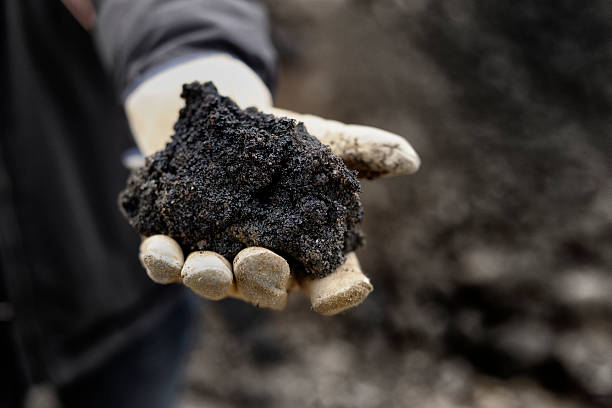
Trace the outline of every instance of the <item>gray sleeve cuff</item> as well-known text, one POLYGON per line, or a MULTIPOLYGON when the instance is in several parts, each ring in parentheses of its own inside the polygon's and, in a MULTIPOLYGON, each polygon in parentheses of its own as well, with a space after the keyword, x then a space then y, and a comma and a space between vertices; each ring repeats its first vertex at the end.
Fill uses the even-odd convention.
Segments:
POLYGON ((97 12, 97 23, 94 34, 98 50, 105 65, 112 75, 119 94, 123 97, 152 71, 157 72, 164 66, 215 51, 228 53, 240 59, 252 68, 272 90, 274 84, 276 55, 268 35, 268 24, 266 12, 257 2, 247 0, 96 0, 95 4, 97 12))

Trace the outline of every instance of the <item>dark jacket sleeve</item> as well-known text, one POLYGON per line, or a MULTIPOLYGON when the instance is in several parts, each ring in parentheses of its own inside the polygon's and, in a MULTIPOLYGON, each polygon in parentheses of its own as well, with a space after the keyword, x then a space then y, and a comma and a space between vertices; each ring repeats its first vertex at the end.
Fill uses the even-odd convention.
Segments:
POLYGON ((254 70, 270 88, 273 87, 276 55, 268 35, 268 24, 266 12, 256 1, 250 0, 98 0, 94 2, 97 14, 97 22, 94 34, 96 43, 103 62, 112 75, 122 97, 149 72, 178 59, 191 57, 198 54, 213 51, 227 52, 242 60, 254 70))

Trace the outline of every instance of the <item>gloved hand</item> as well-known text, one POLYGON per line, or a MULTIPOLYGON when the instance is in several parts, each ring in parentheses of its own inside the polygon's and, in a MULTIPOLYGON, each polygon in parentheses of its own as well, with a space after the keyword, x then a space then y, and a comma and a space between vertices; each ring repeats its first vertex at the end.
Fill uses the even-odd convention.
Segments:
MULTIPOLYGON (((376 128, 345 124, 310 115, 303 115, 273 107, 270 93, 259 77, 244 63, 226 54, 215 54, 199 57, 167 69, 142 82, 126 99, 125 110, 135 139, 142 153, 146 156, 164 148, 173 132, 172 127, 183 104, 180 95, 182 84, 194 81, 212 81, 222 95, 230 97, 242 108, 254 106, 266 113, 293 118, 304 123, 308 131, 343 159, 348 167, 359 171, 360 177, 372 178, 414 173, 420 165, 420 159, 409 143, 399 136, 376 128)), ((140 260, 152 280, 162 284, 181 282, 203 297, 216 300, 229 296, 240 298, 258 306, 280 310, 284 308, 290 291, 300 289, 309 295, 314 310, 325 315, 335 314, 362 302, 372 290, 369 280, 362 272, 355 254, 348 254, 346 262, 326 278, 306 278, 299 282, 293 279, 286 260, 268 249, 256 247, 246 248, 235 257, 233 264, 217 253, 206 251, 192 252, 185 260, 180 246, 169 236, 157 235, 144 239, 140 248, 140 260)))

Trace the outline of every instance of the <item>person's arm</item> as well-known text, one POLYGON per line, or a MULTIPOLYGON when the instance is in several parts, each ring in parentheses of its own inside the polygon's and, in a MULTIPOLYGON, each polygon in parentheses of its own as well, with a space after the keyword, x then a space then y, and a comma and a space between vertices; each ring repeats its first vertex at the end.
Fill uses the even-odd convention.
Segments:
MULTIPOLYGON (((419 167, 419 158, 409 144, 399 136, 374 128, 344 124, 308 115, 302 115, 273 108, 270 93, 266 85, 273 67, 273 55, 265 33, 266 27, 261 10, 250 1, 200 1, 188 0, 142 1, 159 9, 151 10, 127 0, 107 0, 98 2, 99 12, 97 35, 105 60, 125 97, 124 105, 133 134, 141 151, 146 155, 163 148, 168 141, 182 103, 179 96, 183 84, 197 80, 201 82, 213 81, 221 94, 229 96, 242 107, 255 106, 266 112, 297 118, 305 123, 310 132, 326 143, 352 167, 369 177, 412 173, 419 167), (247 20, 237 34, 231 29, 239 17, 247 20), (233 45, 223 52, 207 44, 226 44, 229 40, 233 45), (124 26, 137 23, 137 10, 141 15, 143 27, 135 28, 124 26), (198 7, 210 5, 209 14, 200 14, 198 7), (127 23, 116 23, 122 13, 128 14, 127 23), (121 37, 133 34, 137 37, 122 44, 121 37), (251 40, 244 37, 249 26, 253 31, 251 40), (210 24, 225 26, 210 31, 210 24), (259 46, 261 55, 254 55, 250 47, 257 52, 259 46), (186 25, 176 30, 172 24, 186 25), (197 9, 191 14, 188 10, 189 6, 197 9), (154 42, 146 34, 156 36, 154 42), (222 33, 231 33, 225 40, 222 33), (242 52, 234 52, 241 47, 246 49, 242 52), (166 9, 168 19, 162 18, 166 9)), ((306 280, 297 285, 290 275, 288 264, 283 258, 264 248, 248 248, 235 257, 232 264, 219 255, 211 252, 194 252, 185 258, 178 244, 169 237, 158 235, 144 239, 140 253, 140 258, 150 277, 158 283, 181 282, 202 296, 212 299, 235 296, 260 306, 281 309, 286 305, 288 291, 299 286, 308 293, 315 311, 324 314, 334 314, 360 303, 372 291, 372 286, 361 270, 354 254, 348 254, 346 263, 326 278, 306 280)))

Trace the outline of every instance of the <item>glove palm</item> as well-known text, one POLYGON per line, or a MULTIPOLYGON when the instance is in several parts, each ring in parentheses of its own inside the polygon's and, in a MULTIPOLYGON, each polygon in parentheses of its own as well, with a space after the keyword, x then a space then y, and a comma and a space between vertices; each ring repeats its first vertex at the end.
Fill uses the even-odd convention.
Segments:
MULTIPOLYGON (((270 93, 257 75, 241 62, 223 53, 199 58, 173 67, 143 82, 130 94, 125 103, 126 113, 136 141, 142 153, 148 155, 164 147, 172 133, 172 127, 182 103, 179 95, 182 84, 196 80, 212 80, 222 94, 230 97, 243 108, 253 106, 267 113, 293 118, 304 123, 309 132, 326 144, 351 168, 359 171, 359 176, 370 178, 414 173, 420 165, 419 157, 407 141, 399 136, 377 128, 346 124, 310 115, 305 115, 273 107, 270 93)), ((168 236, 157 235, 144 239, 140 249, 140 259, 151 279, 161 284, 181 282, 203 297, 215 300, 230 296, 240 298, 259 306, 280 310, 286 306, 288 294, 291 290, 301 289, 309 295, 314 310, 325 315, 334 314, 363 302, 372 289, 369 279, 363 274, 354 253, 348 254, 346 262, 330 275, 321 279, 307 278, 297 283, 290 273, 288 264, 283 258, 267 249, 255 247, 246 248, 235 257, 232 264, 220 255, 209 251, 196 251, 185 258, 178 244, 168 236)))

